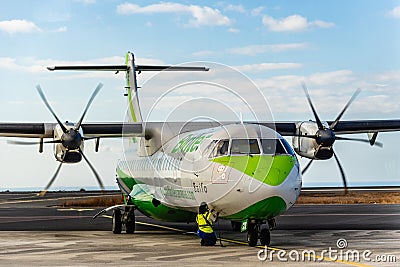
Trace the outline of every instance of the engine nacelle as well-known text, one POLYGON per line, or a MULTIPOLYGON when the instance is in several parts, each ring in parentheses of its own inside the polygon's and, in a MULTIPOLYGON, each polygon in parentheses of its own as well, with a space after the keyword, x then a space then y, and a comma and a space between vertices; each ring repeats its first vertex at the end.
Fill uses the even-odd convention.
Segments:
MULTIPOLYGON (((82 156, 78 149, 71 150, 67 148, 61 143, 55 143, 54 146, 54 154, 57 161, 65 163, 77 163, 81 161, 82 160, 82 156)), ((54 140, 61 140, 63 135, 63 131, 59 125, 56 125, 54 129, 54 140)), ((67 129, 74 128, 74 124, 72 123, 67 122, 64 124, 67 129)), ((82 142, 80 146, 81 151, 85 150, 84 149, 84 143, 82 142)))
MULTIPOLYGON (((292 144, 295 151, 298 155, 311 159, 316 159, 323 160, 330 159, 333 155, 333 151, 332 146, 322 146, 317 143, 316 139, 304 137, 294 136, 292 140, 292 144)), ((306 122, 301 122, 297 124, 296 135, 306 135, 315 136, 319 130, 316 122, 310 121, 304 121, 306 122)), ((322 124, 329 129, 329 125, 325 122, 322 124)))

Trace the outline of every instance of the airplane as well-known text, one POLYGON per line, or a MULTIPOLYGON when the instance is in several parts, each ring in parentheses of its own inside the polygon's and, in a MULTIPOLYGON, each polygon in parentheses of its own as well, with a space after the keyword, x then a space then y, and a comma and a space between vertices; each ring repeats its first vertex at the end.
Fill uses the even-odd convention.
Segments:
POLYGON ((54 143, 54 155, 60 165, 41 194, 44 195, 56 178, 63 163, 79 163, 83 158, 92 170, 101 188, 105 189, 99 175, 84 153, 84 141, 94 139, 96 152, 98 151, 100 138, 124 138, 128 147, 123 158, 116 165, 116 182, 123 196, 124 204, 106 208, 96 214, 94 218, 108 211, 112 211, 112 230, 114 234, 120 234, 124 227, 127 234, 135 233, 135 210, 157 220, 176 222, 194 222, 199 204, 203 202, 219 213, 220 218, 230 220, 235 231, 247 231, 248 246, 265 245, 270 245, 270 231, 276 227, 275 218, 285 212, 295 204, 300 194, 302 183, 302 176, 314 160, 327 160, 333 157, 338 165, 346 193, 347 183, 343 168, 333 148, 335 141, 356 141, 381 146, 376 140, 379 132, 400 131, 400 120, 361 120, 341 121, 342 116, 359 93, 357 90, 334 121, 321 121, 304 83, 303 89, 315 120, 311 121, 275 122, 234 121, 218 122, 155 122, 143 121, 138 95, 137 74, 144 71, 209 71, 207 67, 155 66, 136 65, 133 53, 127 52, 125 65, 99 66, 61 66, 47 67, 51 71, 122 71, 126 73, 126 94, 128 102, 128 122, 114 123, 84 123, 84 118, 93 100, 103 85, 97 86, 77 123, 62 122, 50 106, 40 86, 36 88, 45 105, 58 123, 0 123, 0 136, 39 138, 39 142, 10 142, 14 144, 25 145, 39 144, 39 152, 43 152, 43 143, 54 143), (297 155, 311 160, 302 172, 297 155), (368 139, 344 137, 339 135, 367 133, 368 139), (283 137, 292 136, 292 146, 283 137))

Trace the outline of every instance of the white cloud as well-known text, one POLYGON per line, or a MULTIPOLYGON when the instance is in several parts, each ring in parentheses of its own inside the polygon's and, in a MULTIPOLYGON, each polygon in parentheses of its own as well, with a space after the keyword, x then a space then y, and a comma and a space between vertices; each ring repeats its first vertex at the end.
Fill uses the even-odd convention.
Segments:
POLYGON ((254 80, 267 97, 271 106, 273 111, 277 113, 291 113, 294 115, 304 113, 311 115, 300 84, 305 81, 309 90, 313 101, 317 109, 325 119, 333 119, 346 103, 357 88, 361 88, 362 92, 353 103, 351 107, 346 114, 348 113, 361 118, 367 114, 373 113, 376 117, 379 114, 395 114, 400 112, 400 107, 398 104, 400 100, 400 93, 399 95, 400 84, 399 71, 393 71, 381 73, 364 75, 354 73, 350 70, 343 69, 334 71, 326 72, 313 73, 306 76, 296 75, 274 76, 267 78, 254 80), (376 85, 384 83, 384 87, 376 85))
POLYGON ((334 23, 322 21, 323 20, 317 20, 312 22, 308 22, 307 18, 300 15, 292 15, 285 18, 279 19, 275 19, 269 16, 264 15, 262 19, 262 23, 271 31, 279 32, 284 31, 304 31, 312 27, 323 28, 330 28, 334 26, 334 23))
MULTIPOLYGON (((85 61, 65 61, 54 59, 41 59, 27 58, 19 59, 8 57, 0 57, 0 70, 4 70, 24 72, 37 73, 48 73, 47 67, 58 65, 119 65, 124 64, 126 58, 118 56, 109 57, 99 58, 94 59, 85 61)), ((148 58, 137 58, 136 61, 137 64, 150 65, 163 65, 164 63, 160 60, 148 58)), ((81 77, 87 77, 103 75, 105 73, 99 72, 89 72, 82 74, 77 74, 81 77)))
POLYGON ((388 13, 389 16, 395 18, 400 18, 400 6, 398 6, 394 8, 389 12, 388 13))
POLYGON ((260 6, 251 10, 251 15, 253 16, 257 16, 261 14, 264 9, 264 7, 262 6, 260 6))
POLYGON ((240 32, 240 30, 235 28, 229 28, 228 31, 232 33, 236 33, 240 32))
POLYGON ((127 3, 121 4, 117 6, 117 13, 122 15, 143 14, 171 13, 176 13, 187 14, 191 15, 192 19, 190 19, 187 25, 196 27, 205 26, 227 26, 232 24, 232 21, 228 17, 223 15, 219 10, 207 6, 189 5, 179 4, 181 3, 164 2, 166 3, 153 4, 146 6, 141 7, 141 6, 135 4, 127 3))
POLYGON ((31 21, 15 19, 16 20, 10 20, 0 21, 0 31, 2 31, 10 34, 19 33, 39 32, 42 31, 41 29, 32 22, 31 21))
POLYGON ((314 84, 319 86, 322 85, 343 84, 349 83, 353 81, 354 81, 355 78, 353 72, 349 70, 340 70, 338 71, 327 72, 321 73, 317 73, 313 74, 308 77, 308 80, 314 84))
POLYGON ((235 48, 228 49, 227 52, 231 54, 232 54, 254 56, 256 56, 254 55, 270 52, 280 52, 290 50, 294 50, 303 49, 309 46, 305 43, 292 43, 290 44, 282 44, 260 45, 251 45, 243 47, 235 48))
POLYGON ((252 64, 237 66, 235 68, 240 71, 249 72, 258 72, 265 71, 278 70, 287 69, 300 68, 304 65, 297 63, 261 63, 259 64, 252 64))
POLYGON ((241 5, 235 5, 229 4, 231 5, 226 6, 224 9, 228 11, 234 11, 240 13, 244 13, 246 12, 245 8, 241 5))

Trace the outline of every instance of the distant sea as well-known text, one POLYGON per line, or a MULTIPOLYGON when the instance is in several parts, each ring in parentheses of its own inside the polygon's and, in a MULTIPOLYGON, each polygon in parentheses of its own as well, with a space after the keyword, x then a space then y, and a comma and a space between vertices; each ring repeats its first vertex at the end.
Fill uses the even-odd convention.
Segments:
MULTIPOLYGON (((100 191, 99 187, 93 186, 84 186, 82 187, 57 187, 51 188, 47 191, 79 191, 83 189, 83 190, 88 191, 100 191)), ((0 187, 0 192, 10 191, 13 192, 39 192, 43 190, 43 187, 26 187, 22 188, 12 187, 8 188, 0 187)), ((108 191, 113 191, 118 190, 119 192, 119 188, 116 186, 105 186, 105 190, 108 191)))

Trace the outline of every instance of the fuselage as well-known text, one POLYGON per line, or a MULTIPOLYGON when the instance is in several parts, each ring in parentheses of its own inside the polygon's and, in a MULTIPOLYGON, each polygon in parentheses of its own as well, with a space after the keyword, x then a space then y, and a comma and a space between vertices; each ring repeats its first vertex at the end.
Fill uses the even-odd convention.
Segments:
POLYGON ((128 196, 130 201, 142 212, 149 216, 160 220, 175 221, 193 221, 199 204, 204 201, 213 209, 219 212, 221 217, 236 221, 242 221, 248 219, 269 219, 283 213, 295 203, 299 195, 301 187, 301 175, 299 171, 299 164, 294 152, 285 139, 272 129, 254 124, 233 124, 218 127, 183 133, 172 138, 166 142, 152 155, 146 156, 139 152, 142 142, 133 143, 129 148, 125 150, 124 159, 120 161, 117 167, 118 183, 122 191, 128 196))

